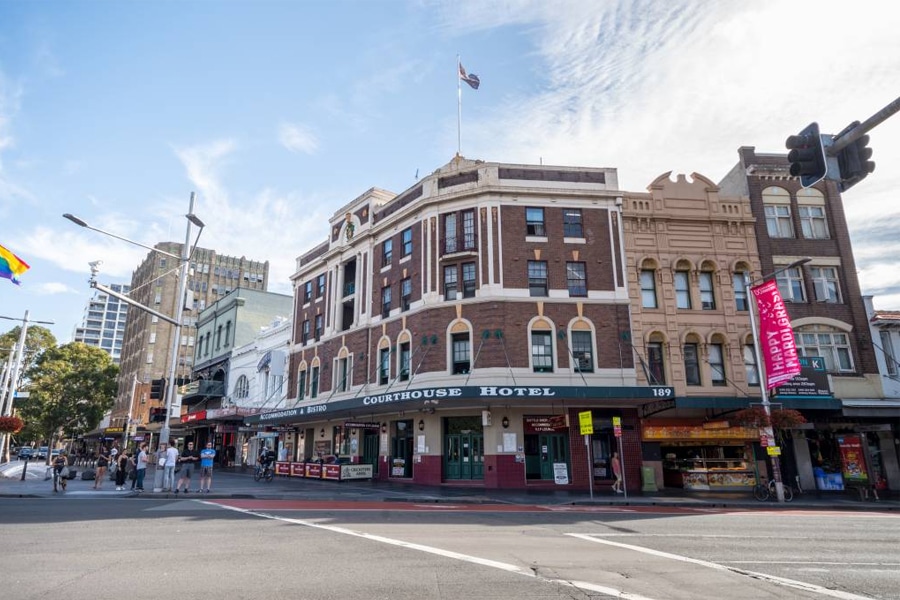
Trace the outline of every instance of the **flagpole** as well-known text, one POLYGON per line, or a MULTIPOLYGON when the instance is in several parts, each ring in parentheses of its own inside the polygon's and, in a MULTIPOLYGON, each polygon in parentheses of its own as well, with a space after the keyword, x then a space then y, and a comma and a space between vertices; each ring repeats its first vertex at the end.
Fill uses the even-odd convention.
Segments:
POLYGON ((457 156, 460 156, 461 152, 461 76, 460 78, 461 70, 461 64, 460 55, 457 55, 457 63, 456 78, 458 86, 458 119, 457 124, 458 136, 458 145, 457 156))

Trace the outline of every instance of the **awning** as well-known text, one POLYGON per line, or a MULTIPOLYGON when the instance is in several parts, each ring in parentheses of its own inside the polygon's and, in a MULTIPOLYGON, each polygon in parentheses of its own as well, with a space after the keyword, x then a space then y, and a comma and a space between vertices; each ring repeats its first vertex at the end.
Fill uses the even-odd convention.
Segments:
POLYGON ((842 399, 843 409, 844 416, 866 417, 887 418, 900 418, 900 399, 842 399))
MULTIPOLYGON (((747 408, 753 405, 758 405, 762 402, 760 397, 679 397, 675 399, 677 408, 691 408, 740 409, 747 408)), ((800 410, 842 410, 841 401, 834 398, 788 398, 769 401, 773 408, 784 408, 800 410)))
POLYGON ((414 408, 424 409, 477 407, 484 408, 493 405, 526 406, 552 402, 565 402, 568 407, 594 407, 637 406, 662 398, 674 398, 674 388, 665 386, 645 387, 611 386, 607 387, 575 386, 542 387, 536 386, 461 386, 451 387, 423 388, 384 393, 306 405, 244 417, 245 424, 273 425, 327 419, 346 419, 367 415, 384 414, 414 408))

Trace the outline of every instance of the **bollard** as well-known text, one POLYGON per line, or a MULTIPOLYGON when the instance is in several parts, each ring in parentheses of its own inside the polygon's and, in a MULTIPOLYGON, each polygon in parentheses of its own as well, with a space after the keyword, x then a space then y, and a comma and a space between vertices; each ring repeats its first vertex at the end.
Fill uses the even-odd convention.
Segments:
POLYGON ((30 459, 31 458, 26 456, 25 461, 24 459, 24 464, 21 477, 20 479, 21 481, 25 481, 27 468, 30 459))

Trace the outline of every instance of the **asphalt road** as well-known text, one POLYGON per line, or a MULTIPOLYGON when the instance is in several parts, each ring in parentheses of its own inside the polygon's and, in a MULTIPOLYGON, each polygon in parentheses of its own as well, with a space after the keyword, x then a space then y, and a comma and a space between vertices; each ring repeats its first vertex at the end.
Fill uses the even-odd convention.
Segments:
POLYGON ((658 507, 493 505, 399 502, 336 502, 327 500, 84 498, 0 498, 0 568, 3 599, 192 598, 416 599, 625 598, 632 600, 811 598, 900 598, 900 516, 897 512, 793 511, 658 507))

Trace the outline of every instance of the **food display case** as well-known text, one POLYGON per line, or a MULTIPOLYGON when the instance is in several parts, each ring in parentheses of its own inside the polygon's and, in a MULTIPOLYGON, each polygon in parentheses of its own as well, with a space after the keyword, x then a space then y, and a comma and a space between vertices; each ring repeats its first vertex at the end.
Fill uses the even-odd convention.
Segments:
POLYGON ((684 490, 721 491, 748 491, 756 484, 756 475, 748 463, 742 460, 726 459, 682 459, 680 460, 667 460, 664 466, 666 471, 672 473, 676 472, 680 474, 681 486, 684 490))

